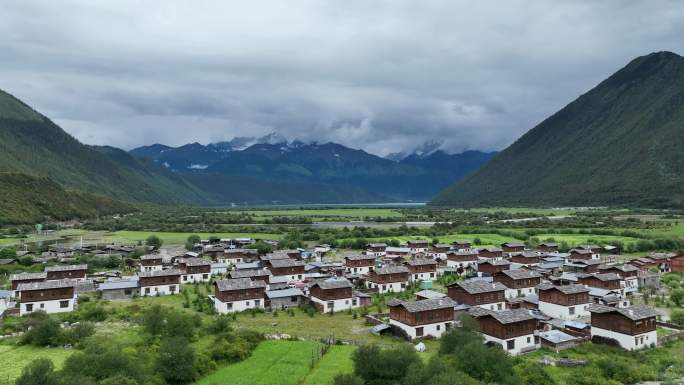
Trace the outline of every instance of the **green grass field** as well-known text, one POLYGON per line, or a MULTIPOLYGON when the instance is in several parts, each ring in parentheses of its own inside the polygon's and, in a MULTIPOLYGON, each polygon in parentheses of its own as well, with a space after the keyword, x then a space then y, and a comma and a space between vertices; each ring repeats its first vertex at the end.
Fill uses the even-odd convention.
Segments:
POLYGON ((329 350, 316 364, 306 377, 301 383, 303 385, 327 385, 331 384, 335 376, 339 374, 353 373, 353 366, 352 355, 356 347, 354 346, 331 346, 329 350))
POLYGON ((626 245, 638 242, 638 238, 618 236, 597 235, 587 234, 556 234, 551 233, 547 234, 543 234, 535 235, 534 237, 540 240, 544 240, 552 238, 558 243, 566 242, 569 246, 573 247, 578 245, 591 243, 606 244, 610 244, 616 242, 621 242, 626 245))
POLYGON ((367 217, 398 218, 403 217, 402 213, 395 209, 387 208, 323 208, 321 209, 286 209, 264 210, 242 210, 234 212, 236 213, 245 213, 259 217, 277 217, 298 216, 327 219, 332 217, 341 218, 346 218, 361 219, 367 217))
POLYGON ((277 240, 282 238, 282 235, 278 234, 252 233, 215 233, 163 232, 133 231, 116 231, 118 232, 104 233, 102 236, 106 241, 115 242, 134 243, 138 241, 144 241, 149 235, 155 235, 162 239, 166 245, 175 245, 184 244, 188 236, 192 234, 197 234, 203 239, 207 239, 212 236, 223 238, 244 238, 267 239, 277 240))
POLYGON ((576 212, 578 210, 559 208, 474 208, 472 209, 464 209, 460 210, 456 209, 455 211, 463 211, 486 212, 500 212, 498 211, 514 214, 525 213, 529 213, 537 215, 546 216, 551 216, 570 215, 576 212))
POLYGON ((312 359, 320 347, 320 343, 307 341, 265 341, 257 347, 251 357, 242 362, 226 366, 195 383, 195 385, 222 385, 226 384, 237 385, 295 385, 300 383, 310 371, 312 359))
POLYGON ((73 350, 60 348, 44 348, 28 346, 4 345, 0 345, 0 381, 7 380, 13 380, 20 376, 24 366, 28 364, 33 360, 40 358, 47 358, 51 360, 59 370, 67 357, 72 354, 73 350))

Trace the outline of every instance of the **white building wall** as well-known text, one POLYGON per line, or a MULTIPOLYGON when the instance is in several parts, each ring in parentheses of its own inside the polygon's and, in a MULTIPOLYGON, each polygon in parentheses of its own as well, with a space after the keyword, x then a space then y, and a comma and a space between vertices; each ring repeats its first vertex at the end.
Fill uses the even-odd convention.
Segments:
POLYGON ((371 271, 371 267, 369 266, 364 266, 362 267, 346 267, 346 271, 349 273, 356 274, 366 275, 371 271))
POLYGON ((20 303, 20 315, 22 316, 34 312, 39 311, 43 311, 49 314, 58 313, 70 312, 74 310, 75 302, 77 297, 72 297, 74 298, 58 300, 41 301, 25 303, 20 303), (68 301, 68 306, 63 308, 59 305, 61 301, 68 301), (32 310, 28 311, 27 305, 32 305, 32 310))
POLYGON ((179 293, 180 289, 180 285, 174 284, 168 285, 143 286, 140 289, 140 295, 143 296, 169 295, 173 295, 179 293), (149 287, 149 293, 146 291, 149 287))
POLYGON ((437 273, 435 272, 425 272, 421 273, 413 273, 409 274, 409 281, 413 282, 420 281, 431 281, 437 278, 437 273))
POLYGON ((539 310, 545 314, 551 317, 560 319, 565 320, 572 320, 580 318, 589 315, 587 308, 589 305, 589 303, 570 306, 565 306, 542 301, 539 301, 539 310), (570 308, 575 307, 574 315, 570 315, 570 308))
POLYGON ((636 277, 625 278, 621 283, 623 284, 624 292, 625 294, 630 293, 637 292, 639 288, 638 282, 638 278, 636 277))
POLYGON ((477 269, 477 261, 459 262, 448 260, 447 261, 447 267, 454 268, 462 267, 462 268, 466 269, 470 266, 473 269, 477 269))
POLYGON ((429 324, 416 326, 416 327, 405 324, 396 320, 390 319, 389 323, 398 327, 405 331, 411 339, 417 338, 416 328, 423 327, 423 335, 420 337, 432 336, 438 338, 448 329, 447 325, 453 325, 453 321, 429 324))
POLYGON ((158 265, 146 266, 140 265, 140 272, 159 271, 163 270, 163 265, 158 265))
POLYGON ((211 277, 211 273, 197 273, 195 274, 183 274, 181 277, 181 283, 185 284, 188 283, 202 282, 206 282, 210 281, 211 277))
POLYGON ((256 299, 244 300, 228 302, 221 302, 218 298, 214 298, 214 305, 217 313, 222 314, 232 313, 237 312, 241 312, 250 309, 254 309, 256 308, 263 309, 265 300, 263 299, 256 299))
POLYGON ((593 338, 594 335, 609 338, 617 340, 621 347, 627 350, 637 350, 657 345, 657 332, 653 331, 633 336, 631 335, 619 333, 605 329, 595 327, 591 326, 591 334, 593 338))
POLYGON ((366 255, 377 257, 381 257, 386 255, 386 252, 384 251, 370 251, 366 250, 365 252, 365 256, 366 255))
POLYGON ((305 279, 305 274, 300 274, 298 275, 273 275, 273 277, 286 277, 288 281, 300 281, 304 279, 305 279))
POLYGON ((242 257, 232 258, 227 258, 223 257, 225 258, 217 258, 217 261, 223 263, 227 263, 233 265, 244 262, 242 257))
POLYGON ((536 287, 528 287, 524 288, 517 289, 513 288, 507 288, 505 291, 505 295, 508 299, 527 296, 527 295, 536 293, 535 288, 536 287))
POLYGON ((507 352, 512 355, 516 355, 520 354, 523 350, 526 351, 539 348, 540 344, 535 344, 534 334, 530 334, 521 336, 506 340, 504 340, 482 333, 486 343, 487 342, 491 342, 496 343, 502 346, 503 350, 507 352), (508 349, 508 341, 514 341, 514 345, 512 349, 508 349))
POLYGON ((505 310, 506 308, 506 303, 504 302, 495 302, 497 303, 492 303, 476 305, 475 306, 488 310, 496 311, 505 310))
POLYGON ((367 284, 369 288, 378 288, 378 293, 382 294, 390 292, 403 292, 408 285, 407 281, 402 282, 398 282, 383 284, 377 284, 369 281, 367 284))
POLYGON ((330 301, 326 301, 313 296, 309 297, 312 301, 322 305, 323 310, 324 314, 330 312, 331 308, 329 305, 329 302, 333 302, 332 308, 334 312, 342 311, 358 307, 358 300, 354 301, 354 298, 351 297, 342 299, 338 299, 330 301))

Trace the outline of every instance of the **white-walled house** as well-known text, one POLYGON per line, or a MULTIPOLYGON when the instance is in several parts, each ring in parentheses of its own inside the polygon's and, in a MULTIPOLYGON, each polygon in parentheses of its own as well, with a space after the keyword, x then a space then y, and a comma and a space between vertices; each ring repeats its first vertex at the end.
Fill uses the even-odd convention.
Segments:
POLYGON ((475 307, 469 310, 469 314, 478 320, 480 332, 483 336, 486 343, 494 343, 499 345, 507 352, 512 355, 516 355, 535 350, 540 346, 539 339, 534 335, 537 328, 537 320, 528 309, 512 309, 500 311, 493 311, 475 307))
POLYGON ((178 267, 182 273, 181 280, 182 284, 201 282, 208 282, 211 278, 211 261, 200 258, 181 258, 178 262, 178 267))
POLYGON ((498 282, 489 282, 482 280, 467 280, 454 282, 448 285, 448 296, 454 300, 459 304, 464 304, 473 307, 481 307, 485 309, 497 311, 506 309, 505 294, 506 286, 498 282))
POLYGON ((379 294, 390 292, 401 292, 405 290, 409 283, 409 270, 404 266, 386 266, 374 270, 369 273, 366 283, 368 288, 372 289, 377 288, 379 294))
POLYGON ((541 282, 541 275, 535 271, 520 268, 522 269, 506 270, 494 274, 493 279, 496 282, 500 282, 506 286, 505 295, 507 299, 522 297, 537 293, 537 287, 541 282))
POLYGON ((390 311, 390 325, 401 329, 410 340, 427 336, 438 338, 453 325, 455 317, 454 307, 458 304, 447 296, 442 298, 427 299, 409 302, 396 299, 391 300, 388 304, 390 311))
POLYGON ((366 275, 375 268, 376 257, 375 254, 367 254, 363 255, 356 255, 346 256, 344 260, 345 271, 351 274, 366 275))
POLYGON ((139 273, 139 279, 140 295, 142 296, 173 295, 180 292, 180 285, 181 271, 176 269, 168 269, 164 270, 156 270, 143 272, 139 273))
POLYGON ((606 338, 616 341, 623 349, 630 350, 637 350, 649 347, 653 347, 657 345, 657 340, 656 321, 657 313, 653 308, 643 305, 637 305, 625 308, 619 308, 602 305, 593 304, 589 306, 589 311, 591 315, 591 334, 592 338, 597 337, 606 338))
POLYGON ((36 282, 24 283, 19 284, 17 289, 20 315, 26 315, 38 311, 43 311, 49 314, 54 313, 73 312, 76 302, 76 295, 75 288, 77 281, 65 279, 63 280, 56 280, 36 282))
POLYGON ((558 286, 549 284, 542 284, 538 286, 539 298, 539 310, 545 314, 551 317, 564 320, 571 320, 583 317, 589 315, 588 308, 591 302, 589 295, 589 289, 583 285, 575 284, 558 286))
POLYGON ((358 299, 354 297, 352 284, 346 279, 330 279, 314 283, 309 289, 310 300, 317 309, 324 313, 342 311, 359 307, 358 299))
POLYGON ((141 272, 158 271, 163 270, 163 257, 158 254, 150 254, 148 255, 144 255, 140 257, 139 271, 141 272))
POLYGON ((405 264, 409 271, 409 279, 411 282, 426 281, 431 281, 437 278, 437 263, 434 259, 426 258, 417 258, 406 262, 405 264))
POLYGON ((236 279, 230 279, 215 281, 214 307, 219 314, 223 314, 244 311, 249 309, 264 308, 265 302, 265 293, 267 285, 263 280, 252 280, 248 278, 240 278, 236 279))

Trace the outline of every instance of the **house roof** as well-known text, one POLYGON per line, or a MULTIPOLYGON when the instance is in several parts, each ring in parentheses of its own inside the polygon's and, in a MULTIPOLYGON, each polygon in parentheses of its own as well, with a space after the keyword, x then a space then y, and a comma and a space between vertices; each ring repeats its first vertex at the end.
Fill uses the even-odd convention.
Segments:
POLYGON ((548 242, 543 242, 539 244, 539 246, 552 247, 558 247, 558 243, 548 242))
POLYGON ((467 240, 456 240, 451 243, 454 245, 468 245, 472 243, 471 241, 467 240))
POLYGON ((500 291, 504 291, 507 287, 501 283, 497 282, 488 282, 480 280, 474 281, 467 281, 455 282, 447 286, 451 287, 456 285, 462 288, 470 294, 477 294, 491 292, 500 291))
POLYGON ((63 265, 49 266, 45 268, 45 272, 65 271, 82 270, 87 270, 87 264, 81 264, 79 265, 63 265))
POLYGON ((409 240, 408 239, 407 244, 427 244, 430 243, 426 240, 409 240))
POLYGON ((123 289, 136 288, 138 285, 138 281, 136 278, 135 280, 131 279, 126 280, 108 281, 104 282, 99 285, 99 290, 112 290, 123 289))
POLYGON ((419 258, 417 259, 413 259, 406 262, 408 265, 413 266, 433 265, 437 265, 437 261, 433 260, 434 259, 423 258, 419 258))
POLYGON ((386 250, 386 252, 390 253, 391 252, 396 252, 409 253, 410 251, 410 249, 406 247, 387 247, 386 250))
POLYGON ((542 276, 538 272, 525 269, 516 269, 514 270, 504 270, 500 272, 500 273, 505 275, 515 280, 520 279, 539 278, 542 276))
POLYGON ((569 342, 577 340, 577 338, 573 336, 556 329, 548 331, 539 333, 540 338, 550 342, 554 344, 569 342))
POLYGON ((259 267, 259 263, 257 262, 251 262, 249 263, 238 263, 235 265, 237 270, 252 269, 258 269, 259 267))
POLYGON ((330 280, 318 281, 311 286, 318 286, 324 290, 328 290, 346 288, 353 288, 352 284, 346 279, 328 279, 330 280))
POLYGON ((597 304, 592 304, 586 309, 592 313, 597 313, 599 314, 615 312, 620 314, 634 321, 658 316, 654 308, 644 305, 636 305, 625 308, 621 308, 613 307, 597 304))
POLYGON ((469 309, 469 314, 477 318, 489 316, 493 318, 502 324, 507 324, 536 319, 530 312, 528 309, 512 309, 500 311, 492 311, 476 306, 469 309))
POLYGON ((426 290, 422 290, 415 293, 416 296, 420 296, 425 298, 428 299, 433 299, 442 298, 446 296, 444 293, 441 293, 436 291, 425 289, 426 290))
POLYGON ((184 264, 188 266, 202 266, 211 265, 211 261, 200 258, 181 258, 180 260, 179 258, 179 263, 184 264))
POLYGON ((248 278, 239 278, 235 279, 229 279, 216 281, 215 284, 219 291, 227 291, 242 290, 254 288, 266 288, 266 283, 262 281, 258 280, 254 281, 248 278))
POLYGON ((139 273, 139 277, 143 278, 144 277, 153 277, 170 276, 174 276, 181 275, 181 271, 176 269, 166 269, 164 270, 149 271, 141 272, 139 273))
POLYGON ((276 253, 264 255, 265 256, 260 256, 260 260, 263 261, 269 261, 285 259, 290 259, 290 258, 286 253, 280 252, 281 253, 276 253))
POLYGON ((506 242, 508 243, 503 243, 502 246, 509 247, 524 247, 526 246, 522 243, 506 242))
POLYGON ((618 270, 622 272, 631 272, 640 270, 636 267, 632 265, 628 264, 624 264, 620 265, 603 265, 599 266, 599 270, 610 270, 614 269, 618 270))
POLYGON ((505 260, 486 260, 478 262, 478 264, 489 264, 495 266, 499 266, 508 265, 512 264, 509 261, 505 260))
POLYGON ((481 248, 477 251, 481 252, 483 251, 490 252, 500 252, 504 251, 500 248, 496 247, 484 247, 486 248, 481 248))
POLYGON ((571 255, 572 254, 591 254, 593 253, 591 249, 576 249, 578 248, 570 250, 571 255))
POLYGON ((408 269, 404 266, 385 266, 374 270, 377 275, 393 274, 402 273, 409 273, 408 269))
POLYGON ((538 285, 538 289, 543 291, 553 289, 555 289, 565 294, 574 294, 587 292, 591 291, 583 285, 576 284, 566 285, 554 285, 546 283, 538 285))
POLYGON ((75 281, 67 279, 63 279, 61 280, 55 280, 35 282, 24 283, 20 283, 17 288, 18 291, 45 290, 50 289, 55 289, 71 287, 75 287, 76 285, 75 281))
POLYGON ((291 259, 287 258, 289 259, 280 259, 270 260, 270 263, 273 268, 294 267, 305 266, 305 262, 291 259))
POLYGON ((388 302, 388 306, 393 307, 397 306, 401 306, 405 308, 409 313, 419 312, 442 309, 454 308, 457 304, 455 301, 448 297, 428 299, 417 301, 411 301, 411 302, 394 299, 388 302))
POLYGON ((542 257, 538 254, 534 252, 528 251, 524 251, 520 252, 516 252, 511 254, 511 257, 515 256, 519 257, 530 258, 540 258, 542 257))
POLYGON ((598 273, 600 274, 596 274, 590 275, 604 282, 608 281, 621 280, 620 276, 618 274, 614 273, 598 273))
POLYGON ((366 246, 369 247, 387 247, 387 244, 383 243, 370 243, 366 246))
POLYGON ((447 255, 451 255, 464 256, 472 256, 476 257, 479 255, 477 251, 475 250, 465 251, 467 250, 460 250, 458 251, 451 251, 447 252, 447 255))
POLYGON ((266 291, 265 294, 269 299, 283 298, 297 296, 304 296, 304 294, 300 289, 296 288, 286 288, 288 289, 266 291))
POLYGON ((22 272, 24 273, 12 274, 9 280, 14 281, 27 280, 42 279, 46 279, 47 276, 45 272, 37 272, 33 273, 27 272, 22 272))
POLYGON ((351 261, 366 260, 375 260, 376 258, 375 256, 369 255, 349 255, 351 256, 346 256, 345 259, 347 259, 351 261))
POLYGON ((266 270, 262 269, 242 269, 244 270, 240 270, 230 271, 230 274, 229 272, 231 278, 248 278, 262 276, 267 276, 271 274, 266 270))

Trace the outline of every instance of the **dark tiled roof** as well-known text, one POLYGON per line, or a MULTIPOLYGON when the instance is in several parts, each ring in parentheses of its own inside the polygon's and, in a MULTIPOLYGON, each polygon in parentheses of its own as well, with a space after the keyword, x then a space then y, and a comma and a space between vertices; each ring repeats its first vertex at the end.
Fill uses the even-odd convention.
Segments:
POLYGON ((492 292, 505 290, 506 286, 501 283, 497 282, 488 282, 480 280, 470 281, 455 282, 447 286, 451 287, 457 285, 464 289, 464 290, 470 294, 476 294, 492 292))
POLYGON ((280 259, 270 260, 270 263, 273 268, 293 267, 304 266, 305 266, 305 262, 291 259, 287 258, 289 259, 280 259))
POLYGON ((503 274, 515 280, 519 279, 540 278, 541 276, 538 272, 532 271, 525 269, 515 269, 513 270, 505 270, 501 272, 503 274))
POLYGON ((494 252, 500 252, 504 251, 500 248, 496 247, 488 247, 484 248, 481 248, 477 251, 481 252, 483 251, 494 252))
POLYGON ((408 269, 404 266, 385 266, 377 269, 376 268, 375 273, 379 275, 389 274, 404 273, 409 273, 408 269))
POLYGON ((576 284, 566 285, 560 285, 542 284, 538 286, 539 290, 544 290, 555 289, 565 294, 574 294, 587 292, 591 291, 583 285, 576 284))
POLYGON ((267 270, 261 269, 243 269, 245 270, 240 270, 230 271, 230 274, 229 272, 231 278, 247 278, 263 276, 267 276, 270 274, 267 270))
POLYGON ((490 316, 502 324, 507 324, 535 319, 536 319, 530 312, 528 309, 514 309, 499 311, 492 311, 478 307, 474 307, 469 310, 469 314, 477 318, 481 317, 490 316))
POLYGON ((593 313, 606 313, 615 312, 619 313, 628 318, 635 321, 646 318, 655 317, 657 316, 657 312, 651 307, 644 305, 635 305, 630 307, 624 308, 619 308, 596 304, 593 304, 588 307, 589 311, 593 313))
POLYGON ((211 265, 211 261, 200 258, 183 258, 179 260, 179 262, 188 266, 202 266, 211 265))
POLYGON ((312 286, 318 285, 321 289, 326 290, 345 288, 353 288, 352 284, 346 279, 334 279, 332 280, 326 280, 317 282, 312 286))
POLYGON ((376 258, 375 256, 369 255, 351 255, 344 258, 351 261, 368 260, 375 260, 376 258))
POLYGON ((414 259, 407 262, 407 264, 413 266, 432 265, 436 265, 437 263, 435 260, 426 258, 421 258, 423 259, 414 259))
POLYGON ((45 272, 65 271, 82 270, 87 270, 87 264, 82 264, 80 265, 62 265, 50 266, 45 268, 45 272))
POLYGON ((12 274, 9 280, 13 281, 28 280, 42 279, 46 279, 47 276, 45 272, 38 272, 34 273, 22 272, 24 273, 12 274))
POLYGON ((139 273, 139 277, 151 277, 172 276, 181 275, 181 271, 176 269, 167 269, 163 270, 149 271, 141 272, 139 273))
POLYGON ((502 246, 509 247, 524 247, 526 246, 522 243, 515 243, 510 242, 502 244, 502 246))
POLYGON ((484 261, 478 262, 478 264, 490 264, 494 266, 497 266, 510 265, 510 262, 506 260, 486 260, 484 261))
POLYGON ((43 290, 50 289, 55 289, 71 287, 75 287, 76 285, 75 281, 67 279, 61 280, 55 280, 35 282, 26 283, 22 283, 18 285, 17 290, 20 291, 43 290))
POLYGON ((402 306, 408 311, 412 313, 416 312, 420 312, 433 310, 453 308, 458 304, 449 297, 442 297, 444 298, 428 299, 422 300, 409 302, 403 301, 396 299, 391 300, 387 305, 391 307, 398 306, 402 306))
POLYGON ((260 280, 254 281, 248 278, 239 278, 237 279, 229 279, 216 281, 216 285, 219 291, 225 291, 242 290, 254 288, 266 288, 266 283, 260 280))
POLYGON ((150 260, 163 259, 163 257, 161 255, 157 254, 147 254, 149 255, 144 255, 140 257, 140 260, 150 260))

